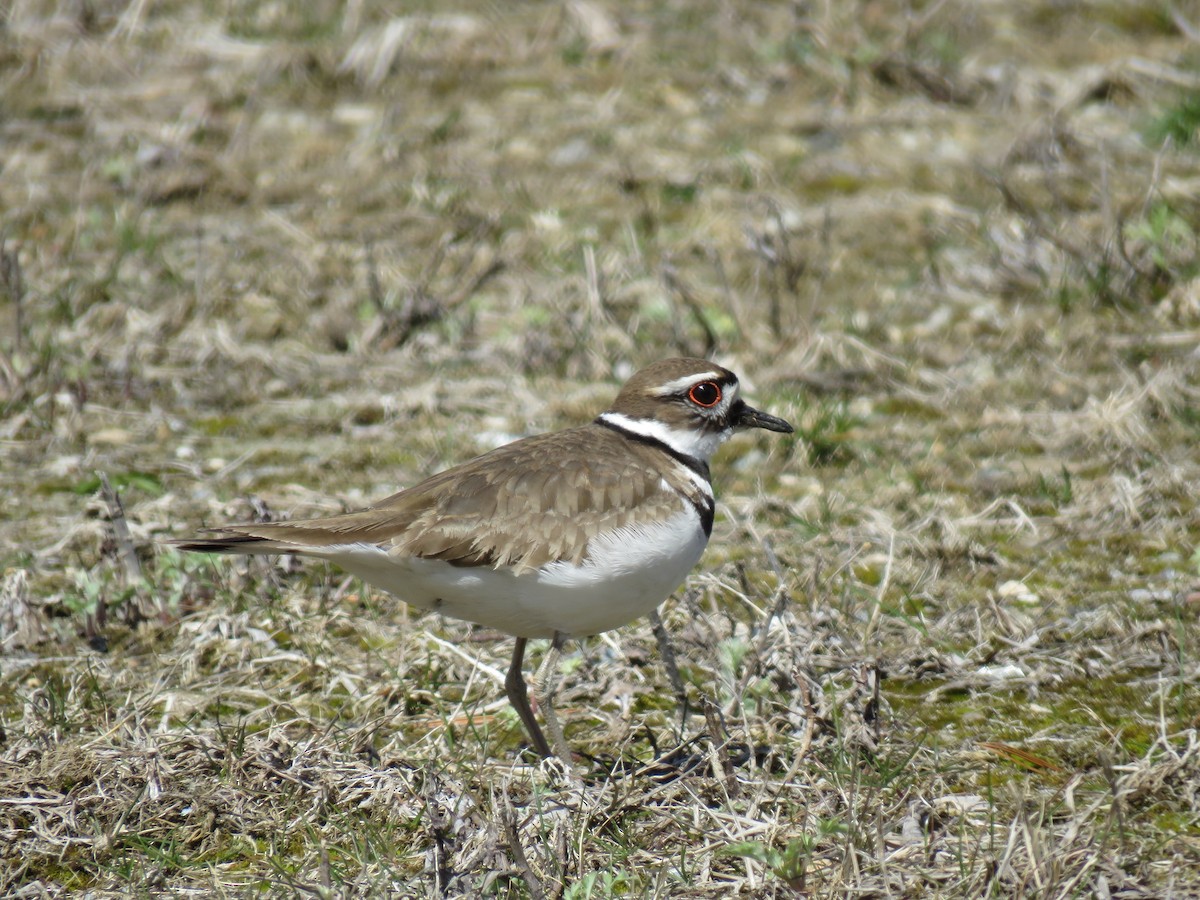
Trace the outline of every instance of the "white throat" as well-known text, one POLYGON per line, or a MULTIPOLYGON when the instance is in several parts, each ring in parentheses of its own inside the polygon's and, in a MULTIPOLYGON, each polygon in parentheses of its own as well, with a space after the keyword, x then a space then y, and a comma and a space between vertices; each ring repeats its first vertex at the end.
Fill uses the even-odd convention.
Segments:
POLYGON ((718 448, 734 431, 730 428, 717 432, 673 428, 656 419, 635 419, 616 412, 606 412, 599 415, 599 420, 624 431, 660 442, 678 454, 695 458, 707 463, 718 448))

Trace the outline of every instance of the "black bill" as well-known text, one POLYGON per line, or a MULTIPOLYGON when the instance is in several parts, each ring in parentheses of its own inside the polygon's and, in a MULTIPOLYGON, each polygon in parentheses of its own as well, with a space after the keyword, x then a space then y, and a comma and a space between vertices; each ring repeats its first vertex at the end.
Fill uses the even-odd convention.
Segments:
POLYGON ((782 433, 790 433, 794 432, 793 426, 781 418, 774 416, 753 408, 748 405, 742 404, 741 408, 736 411, 733 421, 734 427, 745 428, 759 428, 782 433))

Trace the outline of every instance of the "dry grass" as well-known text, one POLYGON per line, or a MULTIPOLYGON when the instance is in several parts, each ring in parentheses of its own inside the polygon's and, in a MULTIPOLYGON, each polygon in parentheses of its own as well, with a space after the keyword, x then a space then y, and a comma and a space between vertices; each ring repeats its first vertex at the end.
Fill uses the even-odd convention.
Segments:
POLYGON ((5 896, 251 895, 1134 898, 1200 896, 1200 556, 1200 407, 1199 8, 1143 3, 619 3, 394 5, 15 0, 0 11, 0 871, 5 896), (663 613, 687 702, 681 706, 648 622, 576 646, 564 662, 563 714, 588 776, 583 788, 520 757, 520 729, 497 684, 510 647, 500 636, 426 616, 319 565, 181 557, 155 542, 236 518, 321 513, 362 504, 510 437, 587 420, 637 364, 676 353, 713 355, 741 370, 760 404, 800 424, 796 440, 740 438, 717 463, 718 521, 710 553, 663 613))

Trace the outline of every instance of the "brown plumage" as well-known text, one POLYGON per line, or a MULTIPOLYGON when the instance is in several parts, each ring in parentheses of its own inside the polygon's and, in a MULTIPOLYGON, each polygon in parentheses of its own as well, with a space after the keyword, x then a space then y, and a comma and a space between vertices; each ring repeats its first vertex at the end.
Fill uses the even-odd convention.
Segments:
MULTIPOLYGON (((737 429, 752 427, 790 433, 787 422, 747 406, 739 397, 737 376, 718 365, 699 359, 669 359, 644 368, 627 381, 610 408, 588 425, 519 440, 431 477, 368 508, 338 516, 265 524, 238 524, 215 529, 212 536, 173 542, 184 550, 236 554, 291 553, 326 558, 414 605, 505 630, 518 638, 505 687, 539 754, 552 755, 528 702, 521 666, 528 637, 554 637, 549 666, 566 637, 603 632, 645 614, 666 598, 700 556, 710 534, 714 507, 707 462, 718 446, 737 429)), ((556 726, 548 696, 544 696, 546 719, 556 726)), ((563 754, 560 732, 555 747, 563 754)))
POLYGON ((583 562, 590 539, 599 533, 668 516, 680 506, 677 491, 699 499, 700 491, 688 478, 660 469, 662 451, 634 443, 612 430, 593 423, 564 431, 539 435, 508 444, 399 492, 366 509, 335 516, 266 524, 240 524, 215 529, 215 537, 178 542, 182 550, 228 553, 297 553, 346 544, 365 543, 385 545, 392 554, 442 560, 456 566, 511 567, 519 574, 555 561, 583 562))

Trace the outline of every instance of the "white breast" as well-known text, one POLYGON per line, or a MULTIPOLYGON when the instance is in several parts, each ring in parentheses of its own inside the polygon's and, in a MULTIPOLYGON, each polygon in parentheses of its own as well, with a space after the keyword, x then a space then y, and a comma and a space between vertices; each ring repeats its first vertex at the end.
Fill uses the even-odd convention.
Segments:
POLYGON ((444 561, 392 556, 376 545, 360 544, 329 547, 319 554, 374 585, 416 606, 527 638, 551 637, 555 632, 580 637, 611 630, 647 614, 665 600, 698 561, 708 541, 697 514, 689 505, 667 520, 651 525, 632 526, 599 535, 590 542, 588 559, 579 565, 560 561, 518 576, 508 570, 485 567, 455 567, 444 561))

